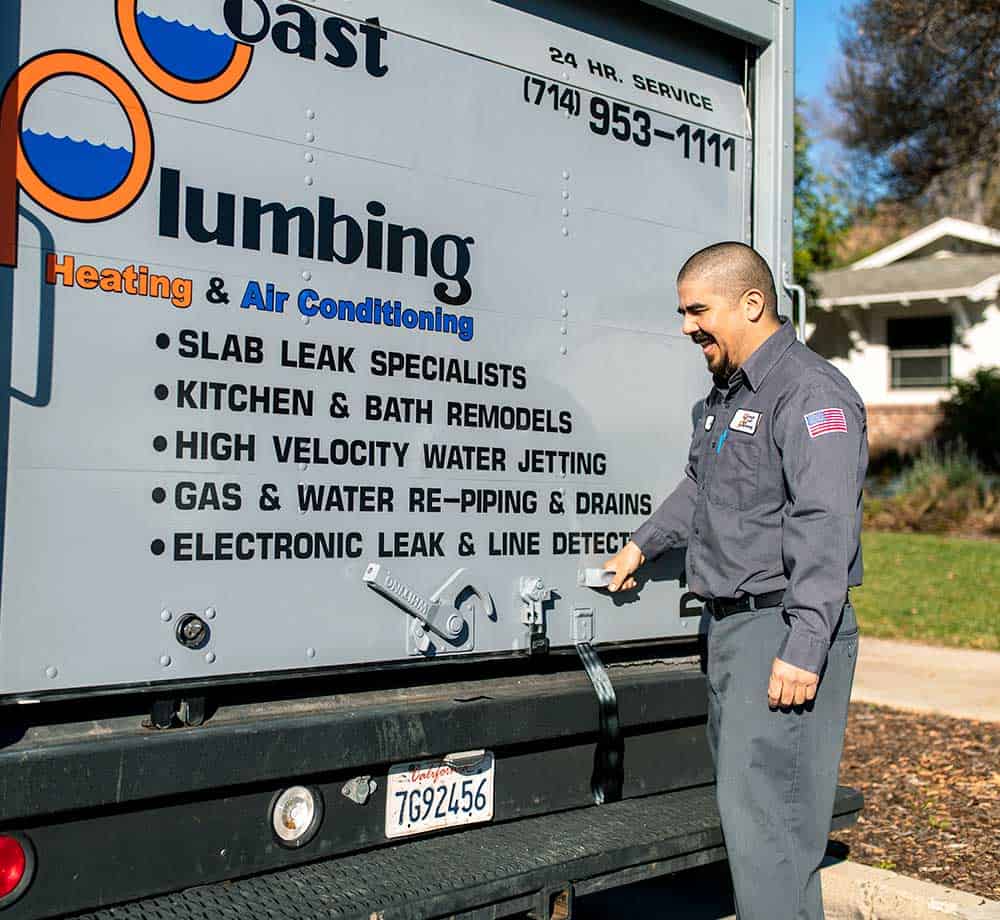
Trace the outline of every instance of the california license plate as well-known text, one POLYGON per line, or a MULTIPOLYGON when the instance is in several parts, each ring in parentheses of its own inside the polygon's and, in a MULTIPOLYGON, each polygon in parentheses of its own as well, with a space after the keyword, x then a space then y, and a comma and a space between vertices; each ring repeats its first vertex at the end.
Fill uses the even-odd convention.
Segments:
POLYGON ((401 837, 492 820, 494 804, 494 758, 491 752, 482 751, 462 754, 442 759, 395 765, 388 772, 385 833, 387 838, 401 837))

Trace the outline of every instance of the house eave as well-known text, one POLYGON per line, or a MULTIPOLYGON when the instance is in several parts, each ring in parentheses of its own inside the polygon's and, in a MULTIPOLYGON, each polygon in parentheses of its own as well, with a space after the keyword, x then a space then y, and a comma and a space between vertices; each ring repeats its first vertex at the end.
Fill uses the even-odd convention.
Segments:
POLYGON ((943 218, 853 263, 848 267, 853 270, 885 267, 947 235, 972 242, 1000 248, 1000 231, 986 226, 954 218, 943 218))
POLYGON ((874 305, 893 304, 907 305, 917 301, 932 301, 945 302, 957 298, 975 302, 991 299, 996 296, 1000 280, 1000 274, 989 277, 971 286, 950 289, 906 291, 868 294, 855 294, 831 298, 818 298, 815 302, 818 307, 829 310, 835 307, 854 306, 867 309, 874 305))

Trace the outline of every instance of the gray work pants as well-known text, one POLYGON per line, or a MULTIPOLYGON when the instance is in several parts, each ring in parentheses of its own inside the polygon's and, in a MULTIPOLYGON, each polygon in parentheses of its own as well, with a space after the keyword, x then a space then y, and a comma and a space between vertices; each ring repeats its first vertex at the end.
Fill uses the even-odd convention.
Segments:
POLYGON ((846 604, 813 702, 799 708, 771 710, 766 696, 772 664, 789 626, 781 607, 730 615, 720 620, 708 618, 707 671, 709 690, 708 738, 716 766, 718 803, 731 871, 739 920, 820 920, 824 917, 819 869, 827 846, 858 644, 857 623, 852 605, 846 604))

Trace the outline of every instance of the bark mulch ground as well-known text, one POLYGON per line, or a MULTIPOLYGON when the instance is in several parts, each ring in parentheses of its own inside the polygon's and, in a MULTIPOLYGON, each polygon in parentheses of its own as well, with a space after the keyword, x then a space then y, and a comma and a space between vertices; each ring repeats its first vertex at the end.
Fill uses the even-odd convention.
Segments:
POLYGON ((859 788, 865 795, 865 807, 855 827, 834 834, 833 839, 849 846, 851 860, 952 887, 1000 901, 1000 724, 909 713, 883 707, 856 703, 851 705, 839 782, 859 788))

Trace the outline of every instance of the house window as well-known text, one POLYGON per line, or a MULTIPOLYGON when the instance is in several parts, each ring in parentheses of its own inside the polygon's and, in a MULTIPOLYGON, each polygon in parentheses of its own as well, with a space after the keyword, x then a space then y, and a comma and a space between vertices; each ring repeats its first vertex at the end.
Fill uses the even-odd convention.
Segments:
POLYGON ((889 352, 890 374, 890 385, 892 389, 946 387, 951 383, 951 346, 953 338, 952 316, 929 317, 889 319, 887 323, 887 341, 889 352))

